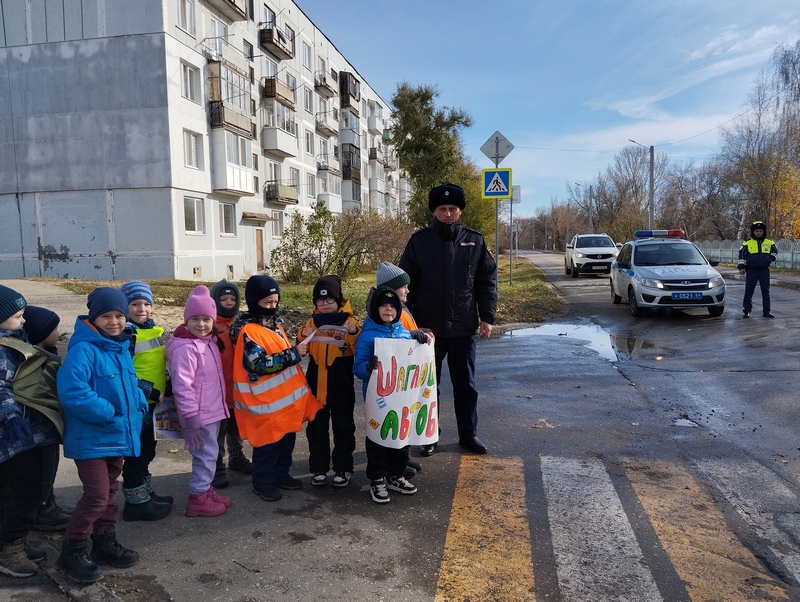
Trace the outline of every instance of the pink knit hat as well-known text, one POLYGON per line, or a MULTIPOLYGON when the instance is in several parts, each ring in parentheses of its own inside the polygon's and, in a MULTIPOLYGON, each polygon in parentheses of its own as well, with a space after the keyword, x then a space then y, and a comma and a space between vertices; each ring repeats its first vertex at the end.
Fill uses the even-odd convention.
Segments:
POLYGON ((215 301, 211 298, 209 290, 206 286, 200 285, 193 290, 187 300, 184 311, 184 322, 188 322, 189 319, 196 316, 208 316, 216 321, 217 316, 216 305, 215 301))

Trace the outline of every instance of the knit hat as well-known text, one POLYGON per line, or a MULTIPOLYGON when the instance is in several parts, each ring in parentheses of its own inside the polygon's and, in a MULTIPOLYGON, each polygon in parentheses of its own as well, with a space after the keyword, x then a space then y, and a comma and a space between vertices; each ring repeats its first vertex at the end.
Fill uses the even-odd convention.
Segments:
POLYGON ((128 320, 128 302, 125 294, 119 290, 109 287, 99 287, 89 293, 88 298, 87 306, 89 310, 88 318, 91 323, 98 317, 110 311, 120 311, 128 320))
POLYGON ((465 194, 463 188, 457 185, 451 183, 448 183, 432 188, 429 193, 429 208, 432 213, 440 205, 455 205, 464 211, 465 205, 465 194))
POLYGON ((209 290, 206 286, 201 285, 192 290, 187 300, 184 310, 184 322, 188 322, 190 318, 198 316, 207 316, 216 322, 217 312, 215 301, 211 298, 209 290))
POLYGON ((754 237, 754 232, 756 228, 760 228, 763 232, 763 236, 766 236, 767 231, 766 226, 766 225, 763 221, 757 220, 752 223, 750 227, 750 232, 754 237))
POLYGON ((319 278, 313 288, 313 300, 328 298, 334 298, 340 307, 342 303, 341 278, 336 275, 327 275, 319 278))
POLYGON ((21 294, 14 290, 0 284, 0 322, 4 322, 26 307, 27 303, 25 299, 21 294))
POLYGON ((48 309, 36 306, 28 305, 25 309, 24 315, 25 323, 23 327, 27 334, 29 342, 34 345, 38 345, 48 338, 57 328, 60 322, 59 316, 54 312, 48 309))
POLYGON ((233 318, 239 311, 239 307, 241 300, 239 288, 237 284, 223 279, 214 284, 210 290, 210 295, 215 302, 218 316, 226 318, 233 318), (233 295, 235 298, 235 306, 232 308, 225 308, 220 305, 220 300, 223 295, 233 295))
POLYGON ((400 299, 393 289, 385 287, 379 287, 373 295, 369 315, 377 324, 384 324, 383 320, 380 316, 379 311, 380 306, 387 304, 393 305, 396 310, 396 315, 391 324, 397 323, 400 319, 402 309, 402 305, 400 299))
POLYGON ((406 285, 410 284, 410 277, 405 271, 391 263, 387 262, 382 262, 378 267, 376 273, 376 287, 387 287, 393 290, 396 290, 406 285))
POLYGON ((154 300, 150 286, 146 283, 140 280, 133 280, 122 285, 120 289, 125 295, 129 304, 137 300, 144 300, 153 305, 154 300))
POLYGON ((277 294, 280 301, 280 289, 278 284, 273 278, 263 275, 254 275, 249 278, 245 287, 245 300, 249 311, 256 314, 263 313, 259 308, 258 303, 260 300, 273 294, 277 294))

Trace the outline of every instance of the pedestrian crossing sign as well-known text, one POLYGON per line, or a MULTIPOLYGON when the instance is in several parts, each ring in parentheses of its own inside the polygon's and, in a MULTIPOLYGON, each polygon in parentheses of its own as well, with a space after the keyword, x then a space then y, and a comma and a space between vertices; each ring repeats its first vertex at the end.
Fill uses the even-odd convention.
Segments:
POLYGON ((482 176, 483 188, 482 198, 487 199, 512 199, 512 172, 511 168, 492 168, 482 170, 482 176))

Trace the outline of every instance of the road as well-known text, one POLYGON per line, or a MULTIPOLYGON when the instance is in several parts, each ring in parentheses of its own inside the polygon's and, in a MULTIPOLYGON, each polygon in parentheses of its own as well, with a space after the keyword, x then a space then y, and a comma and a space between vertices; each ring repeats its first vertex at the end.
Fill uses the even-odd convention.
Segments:
MULTIPOLYGON (((565 277, 560 254, 530 254, 567 302, 566 311, 538 329, 521 328, 479 344, 480 436, 491 447, 488 456, 463 455, 457 447, 447 378, 442 385, 442 444, 414 480, 420 491, 416 496, 393 496, 391 504, 381 507, 368 500, 363 444, 359 446, 355 479, 346 490, 304 488, 271 505, 251 494, 246 477, 234 474, 230 512, 216 519, 190 519, 182 516, 190 462, 184 450, 161 444, 153 470, 157 490, 177 495, 176 509, 159 523, 119 523, 119 539, 140 551, 143 560, 132 569, 112 571, 92 588, 76 588, 51 568, 25 594, 19 581, 0 577, 0 600, 65 600, 46 576, 60 580, 74 600, 287 600, 476 601, 480 600, 629 601, 800 600, 800 530, 798 492, 800 454, 793 432, 798 350, 796 318, 786 316, 798 303, 798 291, 773 288, 775 320, 740 320, 742 283, 729 281, 730 308, 718 319, 701 312, 675 312, 632 319, 625 305, 611 305, 606 276, 565 277)), ((77 499, 80 487, 69 461, 62 463, 56 494, 67 503, 77 499)), ((295 474, 309 481, 305 439, 300 435, 295 456, 295 474)))

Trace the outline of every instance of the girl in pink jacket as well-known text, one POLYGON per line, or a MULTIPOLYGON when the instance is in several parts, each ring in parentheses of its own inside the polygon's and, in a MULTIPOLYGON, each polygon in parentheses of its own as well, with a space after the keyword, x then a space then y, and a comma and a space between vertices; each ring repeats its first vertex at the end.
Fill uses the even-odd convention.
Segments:
POLYGON ((221 421, 228 417, 218 338, 215 334, 216 306, 206 286, 198 286, 191 293, 185 306, 183 324, 177 328, 164 348, 170 375, 175 403, 180 423, 184 431, 185 447, 192 455, 192 473, 190 481, 190 493, 185 514, 190 517, 210 517, 222 515, 232 503, 229 497, 219 495, 210 484, 214 476, 218 452, 218 435, 221 421))

